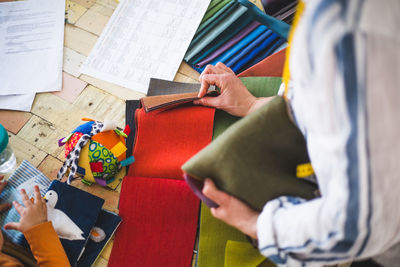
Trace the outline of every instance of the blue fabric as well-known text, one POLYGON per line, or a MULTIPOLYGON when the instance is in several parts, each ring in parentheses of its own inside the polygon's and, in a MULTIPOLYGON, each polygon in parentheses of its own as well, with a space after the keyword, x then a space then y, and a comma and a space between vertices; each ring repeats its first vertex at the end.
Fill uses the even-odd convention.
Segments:
POLYGON ((90 121, 85 123, 81 125, 80 125, 71 132, 74 133, 79 132, 81 133, 90 135, 92 128, 93 123, 94 125, 94 121, 90 121))
POLYGON ((244 16, 239 19, 229 27, 219 36, 211 43, 190 60, 188 62, 189 64, 194 65, 196 64, 223 45, 227 42, 237 34, 244 28, 253 21, 252 20, 249 16, 244 16))
POLYGON ((279 49, 282 44, 286 42, 285 41, 283 38, 280 38, 271 44, 268 48, 257 55, 256 58, 253 59, 240 68, 239 68, 237 72, 239 73, 253 66, 261 61, 267 57, 275 53, 277 49, 279 49))
POLYGON ((227 63, 227 67, 231 67, 234 72, 236 72, 255 57, 261 52, 266 49, 275 41, 279 38, 277 34, 273 33, 270 36, 257 46, 245 56, 240 58, 240 60, 238 60, 236 64, 232 65, 228 64, 231 62, 227 63))
POLYGON ((238 53, 236 54, 228 60, 226 61, 226 65, 230 67, 232 66, 241 59, 245 56, 252 52, 255 48, 261 44, 266 40, 270 38, 270 36, 275 36, 270 29, 259 36, 251 43, 238 53))
POLYGON ((214 65, 218 62, 226 62, 235 55, 244 49, 245 49, 250 46, 252 42, 258 40, 258 38, 265 35, 265 34, 269 34, 272 32, 268 30, 266 26, 262 25, 260 25, 252 32, 236 44, 221 55, 211 62, 212 65, 214 65))

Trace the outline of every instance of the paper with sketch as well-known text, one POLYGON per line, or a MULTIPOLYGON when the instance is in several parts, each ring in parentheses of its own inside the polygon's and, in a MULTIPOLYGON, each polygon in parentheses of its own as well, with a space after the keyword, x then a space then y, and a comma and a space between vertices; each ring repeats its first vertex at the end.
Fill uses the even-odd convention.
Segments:
POLYGON ((0 95, 22 94, 26 94, 38 92, 57 91, 61 91, 62 81, 63 39, 64 33, 65 0, 28 0, 26 1, 8 2, 0 3, 0 95))
POLYGON ((118 6, 89 56, 81 68, 81 72, 100 79, 117 84, 146 94, 150 77, 168 80, 173 80, 187 49, 211 0, 171 0, 167 1, 149 0, 123 0, 118 6))

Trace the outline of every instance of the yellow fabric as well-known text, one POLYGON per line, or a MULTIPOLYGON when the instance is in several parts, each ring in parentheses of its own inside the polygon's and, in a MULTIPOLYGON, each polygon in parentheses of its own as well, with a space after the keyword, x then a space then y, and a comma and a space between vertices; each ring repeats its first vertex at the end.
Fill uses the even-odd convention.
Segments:
POLYGON ((263 266, 274 267, 275 265, 267 260, 264 256, 261 255, 257 249, 253 247, 250 243, 230 240, 228 240, 226 244, 225 251, 225 260, 224 267, 256 267, 263 263, 262 267, 263 266))
POLYGON ((121 154, 122 155, 127 149, 123 142, 119 142, 114 146, 112 147, 110 151, 114 154, 114 156, 118 158, 121 154))
POLYGON ((298 25, 298 23, 303 12, 305 7, 304 2, 300 0, 297 6, 297 7, 294 19, 289 35, 288 42, 288 46, 286 50, 286 57, 283 74, 283 81, 285 85, 285 87, 284 98, 287 99, 288 88, 288 84, 290 79, 290 68, 289 66, 290 54, 292 43, 293 36, 296 29, 298 25))
POLYGON ((89 161, 89 157, 88 152, 89 154, 89 148, 90 142, 88 142, 81 150, 81 151, 78 164, 81 168, 85 169, 85 172, 84 179, 89 182, 96 183, 92 172, 90 166, 89 161))
POLYGON ((305 163, 307 164, 302 164, 297 166, 296 175, 297 178, 303 178, 311 176, 313 173, 314 175, 314 171, 311 164, 309 163, 305 163))

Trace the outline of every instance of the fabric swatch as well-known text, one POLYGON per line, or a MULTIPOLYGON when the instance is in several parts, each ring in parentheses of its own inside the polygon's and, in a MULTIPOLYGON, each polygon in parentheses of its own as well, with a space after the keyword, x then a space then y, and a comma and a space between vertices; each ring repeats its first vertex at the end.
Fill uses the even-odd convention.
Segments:
POLYGON ((182 166, 183 171, 193 177, 201 180, 208 177, 212 179, 218 188, 240 199, 256 210, 261 211, 266 202, 279 196, 296 196, 308 199, 315 198, 314 191, 317 189, 315 185, 301 179, 296 178, 296 169, 297 165, 309 162, 305 141, 303 136, 289 118, 285 101, 280 97, 275 97, 270 102, 231 126, 208 146, 203 149, 182 166), (241 157, 237 155, 246 155, 241 157))
POLYGON ((119 214, 122 218, 122 222, 117 231, 108 266, 112 267, 129 266, 142 266, 151 267, 168 266, 185 267, 190 266, 196 235, 199 201, 186 186, 184 181, 167 179, 126 176, 123 181, 120 197, 119 214))
POLYGON ((234 36, 221 46, 215 51, 200 62, 196 63, 196 67, 201 67, 207 64, 216 58, 220 55, 227 50, 254 31, 254 30, 261 25, 257 22, 253 22, 248 25, 236 35, 234 36))
POLYGON ((256 60, 260 60, 258 55, 267 53, 268 54, 264 56, 264 58, 272 52, 274 48, 276 48, 280 45, 282 44, 274 33, 258 45, 245 56, 240 59, 233 65, 228 64, 232 69, 235 73, 239 72, 243 67, 251 61, 256 60), (278 45, 275 44, 278 43, 278 45))
MULTIPOLYGON (((228 240, 226 244, 225 251, 225 260, 224 267, 257 267, 265 261, 269 261, 264 256, 259 253, 258 249, 254 248, 249 242, 243 242, 231 240, 228 240)), ((267 266, 273 267, 276 265, 270 262, 267 266)))
POLYGON ((247 12, 247 8, 246 8, 242 6, 238 6, 235 11, 233 11, 231 15, 227 17, 218 24, 213 30, 209 32, 202 38, 198 41, 198 43, 188 50, 185 56, 185 60, 188 61, 205 47, 210 43, 234 22, 247 12))
POLYGON ((197 30, 193 39, 190 44, 189 49, 196 43, 206 34, 210 31, 217 25, 225 18, 231 14, 235 9, 235 8, 238 4, 234 1, 232 1, 228 3, 205 22, 200 24, 199 28, 197 30))
POLYGON ((128 176, 157 177, 176 179, 182 179, 183 175, 180 166, 187 160, 209 143, 211 142, 213 125, 214 109, 200 106, 183 105, 178 108, 171 109, 146 113, 143 108, 136 110, 136 141, 133 153, 136 161, 129 170, 128 176))
MULTIPOLYGON (((147 96, 156 96, 174 94, 178 94, 198 92, 202 84, 198 83, 185 83, 165 80, 161 79, 151 78, 150 80, 148 92, 147 96)), ((216 90, 215 86, 211 85, 209 90, 216 90)))
POLYGON ((210 18, 227 4, 232 0, 215 0, 211 2, 200 24, 205 22, 206 21, 210 18))
POLYGON ((209 44, 189 60, 188 63, 193 65, 198 63, 209 55, 228 42, 248 26, 253 22, 250 17, 245 17, 236 21, 231 25, 222 33, 217 37, 209 44))
POLYGON ((283 68, 285 63, 286 53, 286 49, 284 49, 264 59, 255 65, 240 73, 238 76, 243 77, 258 76, 281 77, 282 77, 283 73, 283 68))

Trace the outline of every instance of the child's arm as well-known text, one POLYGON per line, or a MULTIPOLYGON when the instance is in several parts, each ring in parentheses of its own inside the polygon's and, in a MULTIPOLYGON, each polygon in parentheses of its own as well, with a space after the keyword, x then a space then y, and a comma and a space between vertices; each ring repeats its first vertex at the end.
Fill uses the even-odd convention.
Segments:
POLYGON ((29 244, 32 252, 37 262, 38 266, 42 267, 65 266, 71 266, 59 239, 52 225, 52 223, 47 221, 47 209, 45 201, 40 194, 39 189, 36 185, 34 189, 35 195, 33 203, 26 194, 25 190, 21 190, 21 195, 24 206, 15 201, 12 203, 21 217, 20 221, 6 224, 3 228, 8 229, 17 230, 23 233, 29 244))

